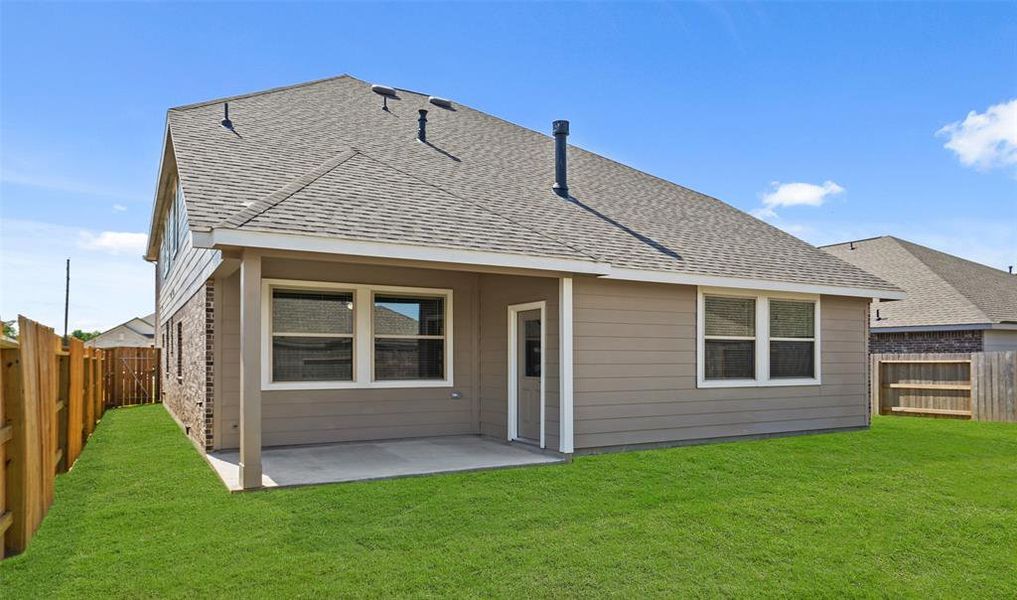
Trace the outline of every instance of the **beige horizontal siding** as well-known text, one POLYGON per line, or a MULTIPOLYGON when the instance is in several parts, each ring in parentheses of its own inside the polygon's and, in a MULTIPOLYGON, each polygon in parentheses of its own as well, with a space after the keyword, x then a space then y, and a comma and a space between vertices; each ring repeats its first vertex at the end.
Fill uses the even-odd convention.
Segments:
POLYGON ((480 369, 481 391, 480 430, 483 434, 504 439, 507 434, 507 333, 509 305, 541 301, 547 301, 545 361, 545 443, 549 449, 559 448, 559 402, 558 279, 484 274, 480 276, 480 369))
MULTIPOLYGON (((265 446, 479 433, 479 390, 475 359, 477 275, 473 273, 349 264, 336 262, 306 261, 270 257, 263 260, 263 278, 453 289, 453 387, 326 390, 271 390, 262 392, 263 442, 265 446), (460 392, 463 398, 451 399, 452 391, 460 392)), ((222 309, 217 317, 220 336, 219 385, 215 410, 219 436, 216 446, 220 448, 236 447, 239 442, 239 279, 235 274, 220 283, 222 309)))
MULTIPOLYGON (((158 317, 160 325, 176 313, 183 304, 207 281, 221 261, 221 253, 217 250, 194 248, 189 234, 183 241, 168 276, 160 285, 158 303, 158 317)), ((157 265, 157 270, 162 267, 157 265)))
POLYGON ((866 300, 824 295, 821 313, 822 385, 812 386, 697 389, 696 379, 696 287, 579 278, 575 279, 575 444, 578 449, 693 440, 860 426, 866 424, 866 300))

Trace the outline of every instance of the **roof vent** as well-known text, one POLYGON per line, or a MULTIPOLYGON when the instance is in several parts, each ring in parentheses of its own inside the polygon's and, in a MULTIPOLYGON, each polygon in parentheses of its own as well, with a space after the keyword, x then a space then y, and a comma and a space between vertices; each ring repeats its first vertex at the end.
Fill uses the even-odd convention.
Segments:
POLYGON ((224 102, 224 118, 221 122, 221 125, 228 130, 233 130, 233 124, 229 117, 229 109, 228 102, 224 102))
POLYGON ((569 122, 566 120, 557 120, 553 122, 552 128, 555 141, 555 181, 553 185, 553 189, 555 193, 564 198, 568 198, 566 154, 567 154, 566 139, 569 134, 569 122))
POLYGON ((388 86, 377 84, 371 86, 372 91, 378 94, 385 96, 393 97, 397 96, 395 88, 388 86))
POLYGON ((426 143, 426 131, 427 115, 428 111, 424 109, 419 109, 418 126, 417 139, 422 142, 426 143))
POLYGON ((428 102, 436 106, 444 108, 451 108, 452 104, 451 100, 439 97, 433 96, 428 97, 428 102))

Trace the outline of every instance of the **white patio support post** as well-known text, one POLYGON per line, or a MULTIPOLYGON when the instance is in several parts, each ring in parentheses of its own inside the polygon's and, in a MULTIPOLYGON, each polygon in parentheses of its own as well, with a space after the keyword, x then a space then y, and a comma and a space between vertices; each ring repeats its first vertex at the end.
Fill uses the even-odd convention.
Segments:
POLYGON ((262 487, 261 437, 262 422, 261 409, 261 332, 262 305, 261 256, 248 251, 243 254, 240 269, 241 322, 240 391, 240 438, 239 481, 243 489, 255 489, 262 487))
POLYGON ((574 419, 573 396, 574 375, 573 370, 573 279, 569 277, 561 277, 559 281, 559 359, 560 371, 559 375, 560 389, 560 452, 566 454, 572 454, 574 450, 574 419))

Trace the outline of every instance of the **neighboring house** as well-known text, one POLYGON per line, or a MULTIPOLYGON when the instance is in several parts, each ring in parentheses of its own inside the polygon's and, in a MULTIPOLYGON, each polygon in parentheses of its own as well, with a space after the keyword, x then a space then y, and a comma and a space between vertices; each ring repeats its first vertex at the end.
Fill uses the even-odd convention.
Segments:
POLYGON ((874 302, 870 317, 870 352, 875 353, 937 353, 1017 350, 1017 276, 986 266, 890 236, 885 236, 822 247, 826 251, 905 290, 907 299, 890 302, 874 302))
POLYGON ((100 348, 121 347, 154 347, 155 313, 142 317, 136 317, 106 331, 86 342, 84 346, 100 348))
POLYGON ((166 359, 165 403, 201 449, 239 448, 245 488, 260 485, 261 447, 476 433, 565 453, 735 437, 862 427, 867 424, 867 311, 871 298, 903 298, 898 288, 712 198, 567 144, 568 122, 554 122, 554 139, 453 102, 413 92, 376 86, 346 76, 225 99, 197 104, 170 109, 146 258, 157 262, 158 338, 166 359))

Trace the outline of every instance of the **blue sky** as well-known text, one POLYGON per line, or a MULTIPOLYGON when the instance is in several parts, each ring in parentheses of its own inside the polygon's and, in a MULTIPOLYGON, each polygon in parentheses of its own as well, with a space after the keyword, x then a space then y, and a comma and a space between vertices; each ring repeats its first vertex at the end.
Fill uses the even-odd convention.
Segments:
POLYGON ((346 73, 368 80, 444 96, 537 130, 548 130, 554 118, 572 120, 571 142, 729 202, 817 244, 891 234, 1002 268, 1017 261, 1017 4, 702 4, 420 4, 20 4, 5 2, 0 5, 0 311, 5 320, 19 313, 62 327, 63 258, 73 258, 71 328, 105 328, 152 310, 154 269, 138 257, 148 225, 166 108, 171 106, 346 73))

